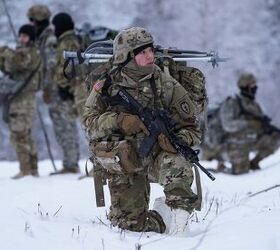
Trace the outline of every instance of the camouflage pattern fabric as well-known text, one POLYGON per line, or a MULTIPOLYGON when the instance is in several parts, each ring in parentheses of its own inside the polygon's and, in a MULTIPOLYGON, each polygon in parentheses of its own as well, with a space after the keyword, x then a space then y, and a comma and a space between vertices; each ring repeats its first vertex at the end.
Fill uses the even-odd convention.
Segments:
MULTIPOLYGON (((193 181, 192 166, 178 155, 165 152, 156 145, 154 151, 150 157, 143 159, 138 158, 137 163, 136 173, 121 173, 111 172, 109 167, 108 174, 112 205, 111 206, 109 217, 113 225, 117 225, 121 228, 136 231, 150 231, 163 232, 161 217, 153 216, 153 211, 148 211, 149 197, 149 180, 148 175, 155 181, 160 183, 163 187, 167 200, 167 204, 174 208, 181 208, 191 212, 194 208, 194 204, 197 197, 191 190, 190 186, 193 181)), ((107 90, 111 96, 116 94, 120 87, 123 87, 144 106, 163 108, 167 109, 171 112, 173 120, 175 121, 177 134, 190 146, 197 145, 200 141, 200 132, 197 125, 195 114, 195 107, 185 89, 171 77, 165 74, 156 66, 152 69, 137 70, 133 60, 122 69, 121 73, 113 76, 114 84, 107 90), (150 86, 151 77, 154 77, 158 98, 155 97, 150 86)), ((121 138, 127 140, 132 146, 132 150, 136 151, 145 134, 139 133, 134 136, 123 134, 118 127, 117 122, 117 117, 120 112, 129 112, 118 106, 108 106, 102 99, 97 85, 93 89, 86 103, 83 120, 90 141, 119 141, 121 138)), ((105 168, 114 163, 110 159, 105 157, 103 162, 109 164, 105 168)))
MULTIPOLYGON (((32 119, 34 112, 36 103, 35 99, 35 95, 40 77, 40 71, 38 70, 33 76, 24 89, 13 98, 10 104, 9 110, 8 125, 10 132, 10 139, 15 148, 20 165, 20 172, 24 175, 32 174, 33 175, 37 175, 37 153, 35 145, 31 135, 32 119)), ((0 70, 9 75, 12 79, 24 82, 32 72, 37 69, 41 59, 40 54, 32 43, 25 47, 19 47, 15 50, 7 48, 1 53, 0 57, 1 59, 0 70)))
POLYGON ((173 208, 179 208, 187 211, 191 213, 196 207, 197 195, 192 191, 191 187, 194 177, 192 168, 192 164, 180 155, 161 151, 156 158, 153 165, 152 163, 149 167, 149 173, 153 180, 154 180, 162 186, 163 186, 166 199, 166 204, 173 208))
POLYGON ((54 129, 56 136, 57 140, 63 151, 63 168, 74 168, 78 167, 79 154, 78 133, 76 121, 77 114, 77 110, 75 109, 74 94, 75 82, 70 82, 64 77, 63 72, 63 65, 64 61, 63 56, 63 50, 77 50, 77 41, 74 35, 73 31, 67 31, 60 36, 58 40, 56 51, 56 58, 54 66, 54 72, 51 79, 50 94, 51 92, 49 107, 51 117, 54 125, 54 129), (67 95, 69 94, 70 99, 68 97, 63 100, 59 92, 59 88, 66 88, 67 95))
MULTIPOLYGON (((61 59, 57 60, 63 55, 58 54, 56 49, 59 48, 59 44, 57 44, 57 40, 53 33, 53 31, 50 26, 45 29, 37 40, 37 45, 40 49, 43 59, 44 65, 43 69, 44 81, 43 85, 44 91, 48 97, 48 101, 49 113, 52 121, 56 139, 62 150, 63 158, 63 168, 78 168, 79 153, 78 136, 78 132, 76 122, 76 112, 73 108, 73 101, 71 100, 63 101, 60 96, 58 92, 58 84, 54 80, 54 75, 57 75, 56 70, 60 71, 61 73, 61 69, 56 67, 62 67, 57 63, 61 63, 61 59)), ((61 39, 60 41, 60 47, 61 45, 61 39)), ((63 46, 63 40, 62 43, 63 46)))
POLYGON ((219 162, 228 161, 232 164, 232 173, 237 174, 248 172, 251 167, 252 163, 256 164, 263 159, 274 152, 279 146, 280 140, 280 135, 274 132, 270 134, 266 134, 262 122, 242 111, 244 109, 258 117, 262 118, 264 115, 260 105, 254 100, 242 95, 228 98, 221 104, 220 111, 215 114, 220 121, 220 125, 222 130, 208 131, 209 135, 206 134, 206 137, 216 134, 223 134, 223 141, 215 145, 206 142, 210 141, 206 138, 202 144, 204 160, 208 160, 217 159, 219 162), (256 157, 251 162, 249 159, 249 152, 256 151, 256 157))
POLYGON ((54 66, 56 62, 56 52, 57 40, 55 36, 54 37, 53 29, 49 25, 40 35, 36 40, 35 43, 36 45, 39 49, 43 60, 42 73, 42 80, 41 85, 42 83, 42 88, 50 88, 55 84, 52 84, 52 76, 54 73, 54 66))
POLYGON ((74 30, 70 30, 65 32, 58 38, 58 42, 56 52, 56 57, 55 72, 53 76, 53 81, 56 82, 59 87, 64 87, 68 86, 72 88, 74 84, 74 80, 70 81, 65 78, 63 72, 63 66, 65 61, 63 57, 63 51, 65 50, 76 51, 80 48, 78 40, 74 32, 74 30))
POLYGON ((55 69, 56 69, 53 77, 53 81, 61 88, 68 88, 70 93, 73 95, 73 102, 72 106, 76 111, 80 118, 82 117, 84 105, 86 101, 87 95, 88 97, 87 90, 85 84, 83 84, 80 76, 76 77, 70 81, 66 79, 63 73, 63 66, 65 61, 63 57, 63 50, 74 51, 78 51, 80 48, 79 42, 77 37, 75 34, 74 30, 70 30, 65 32, 60 36, 58 40, 57 51, 56 62, 55 69))

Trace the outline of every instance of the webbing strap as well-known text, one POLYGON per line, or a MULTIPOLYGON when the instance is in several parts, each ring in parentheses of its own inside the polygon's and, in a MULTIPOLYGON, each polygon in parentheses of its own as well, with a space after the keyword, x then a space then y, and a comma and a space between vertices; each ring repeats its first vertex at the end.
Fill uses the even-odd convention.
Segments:
POLYGON ((197 190, 197 194, 198 198, 197 203, 196 210, 200 211, 201 210, 202 198, 202 188, 201 183, 200 174, 198 170, 198 167, 195 165, 194 164, 195 178, 197 190))

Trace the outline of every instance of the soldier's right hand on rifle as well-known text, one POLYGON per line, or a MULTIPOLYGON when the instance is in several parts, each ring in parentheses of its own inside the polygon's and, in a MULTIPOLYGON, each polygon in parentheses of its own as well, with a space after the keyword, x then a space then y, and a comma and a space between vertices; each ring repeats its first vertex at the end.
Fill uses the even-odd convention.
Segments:
POLYGON ((176 149, 173 147, 169 140, 165 135, 161 133, 158 137, 158 141, 161 148, 162 149, 167 152, 172 153, 177 153, 176 149))
POLYGON ((147 135, 149 135, 149 131, 148 130, 144 124, 137 115, 133 115, 126 113, 121 112, 118 116, 117 118, 117 122, 118 126, 124 133, 128 135, 133 135, 142 132, 147 135))

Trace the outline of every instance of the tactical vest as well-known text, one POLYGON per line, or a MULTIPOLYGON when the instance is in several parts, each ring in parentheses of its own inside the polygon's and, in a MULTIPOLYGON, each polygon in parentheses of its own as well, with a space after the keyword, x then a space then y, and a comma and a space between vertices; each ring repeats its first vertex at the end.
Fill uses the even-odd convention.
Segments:
MULTIPOLYGON (((166 74, 172 77, 176 80, 186 89, 190 96, 196 107, 196 116, 206 111, 208 101, 206 88, 205 83, 205 78, 203 74, 199 69, 191 67, 175 62, 171 57, 157 57, 155 62, 166 74)), ((90 94, 93 87, 93 85, 97 80, 105 78, 111 71, 115 69, 113 66, 113 62, 111 58, 107 63, 102 64, 92 71, 86 80, 87 88, 90 94)))
MULTIPOLYGON (((224 130, 221 122, 220 113, 220 109, 221 105, 218 105, 220 106, 216 108, 211 110, 208 110, 207 116, 208 124, 208 131, 205 132, 204 139, 204 143, 211 147, 211 146, 214 147, 218 145, 223 143, 225 141, 227 133, 224 130)), ((238 116, 251 116, 254 114, 250 114, 250 112, 246 110, 242 103, 240 96, 236 95, 234 99, 238 106, 239 107, 239 111, 238 116)), ((234 97, 227 97, 225 101, 226 102, 233 98, 234 97)))

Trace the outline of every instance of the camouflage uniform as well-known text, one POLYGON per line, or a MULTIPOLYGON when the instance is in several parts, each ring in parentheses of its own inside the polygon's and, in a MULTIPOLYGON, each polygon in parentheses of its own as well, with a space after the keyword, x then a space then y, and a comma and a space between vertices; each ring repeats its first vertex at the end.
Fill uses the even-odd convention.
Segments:
MULTIPOLYGON (((58 39, 57 50, 56 62, 55 67, 55 72, 53 76, 53 80, 57 85, 57 91, 59 94, 57 97, 64 115, 62 124, 58 120, 54 119, 57 126, 57 130, 60 130, 61 137, 60 135, 61 144, 67 143, 69 145, 64 147, 66 148, 64 152, 65 158, 63 161, 63 168, 73 168, 78 167, 79 153, 78 149, 79 147, 78 141, 79 141, 77 126, 76 122, 77 112, 75 105, 75 98, 74 94, 76 89, 75 80, 69 81, 64 77, 63 72, 63 63, 64 65, 63 52, 65 50, 78 50, 79 46, 73 30, 64 32, 58 39), (70 132, 72 134, 65 133, 65 124, 70 132)), ((52 112, 53 119, 56 117, 57 113, 52 112)))
MULTIPOLYGON (((56 74, 60 74, 62 69, 58 68, 62 66, 62 55, 58 54, 55 48, 61 46, 61 38, 58 45, 57 43, 57 39, 51 26, 47 26, 36 39, 36 44, 40 50, 43 60, 43 78, 44 100, 48 104, 50 116, 52 120, 55 134, 57 141, 61 148, 63 153, 63 168, 74 169, 78 168, 79 153, 78 140, 78 134, 76 124, 75 115, 71 109, 73 102, 71 101, 63 101, 59 95, 58 86, 54 76, 56 74)), ((49 20, 51 14, 47 6, 43 5, 33 5, 28 11, 29 18, 38 21, 49 20)))
POLYGON ((68 92, 73 95, 73 102, 70 108, 76 113, 82 118, 84 106, 86 99, 88 95, 85 85, 80 83, 80 79, 78 77, 71 80, 67 80, 64 75, 63 70, 63 66, 65 61, 63 57, 63 51, 78 51, 80 48, 79 42, 75 34, 74 30, 70 30, 65 32, 60 36, 58 40, 57 51, 57 61, 55 66, 56 70, 53 78, 55 83, 56 82, 60 90, 67 89, 68 92))
MULTIPOLYGON (((143 132, 132 135, 123 132, 118 121, 122 112, 130 112, 119 106, 108 106, 104 101, 98 87, 101 82, 97 82, 86 102, 84 117, 84 123, 90 142, 90 149, 94 155, 94 159, 100 163, 108 172, 108 178, 111 197, 111 205, 109 218, 114 226, 134 231, 149 231, 164 232, 160 216, 155 210, 148 210, 150 188, 148 183, 152 180, 159 183, 163 186, 166 197, 166 204, 170 207, 191 211, 196 207, 197 195, 190 189, 193 179, 192 164, 179 155, 162 150, 158 143, 149 157, 141 159, 138 154, 139 145, 145 136, 143 132), (114 161, 115 157, 122 154, 127 154, 118 162, 114 161), (104 150, 109 152, 104 154, 104 150)), ((136 65, 135 60, 131 60, 120 71, 112 75, 113 84, 108 89, 109 96, 115 95, 120 88, 124 88, 140 103, 145 107, 153 107, 169 109, 176 124, 177 135, 183 139, 188 145, 192 146, 200 142, 200 135, 196 121, 196 110, 185 89, 174 79, 160 70, 155 64, 152 69, 146 70, 136 65), (155 83, 157 96, 152 92, 151 81, 155 83)), ((151 35, 141 28, 131 28, 123 33, 128 32, 128 38, 122 37, 122 32, 114 39, 114 47, 124 40, 129 41, 130 32, 133 37, 136 32, 134 48, 151 43, 151 35)), ((128 58, 123 58, 121 49, 114 52, 114 63, 122 63, 128 58)))
MULTIPOLYGON (((232 174, 239 174, 249 172, 249 169, 258 169, 259 167, 258 162, 274 152, 279 147, 280 137, 279 133, 271 131, 267 131, 262 121, 265 116, 259 104, 254 99, 254 94, 246 93, 244 89, 252 89, 256 87, 256 79, 250 74, 243 74, 237 83, 241 90, 241 95, 237 95, 234 97, 230 97, 225 100, 217 113, 221 128, 217 130, 217 126, 215 131, 209 131, 209 133, 216 134, 223 138, 218 145, 214 143, 211 146, 209 143, 203 146, 204 156, 209 159, 218 159, 220 167, 223 167, 223 161, 228 160, 232 165, 232 174), (249 153, 252 151, 256 151, 256 156, 251 162, 249 159, 249 153)), ((209 141, 206 137, 206 142, 209 141)))
POLYGON ((37 89, 40 76, 40 72, 39 69, 41 61, 40 54, 32 42, 27 45, 22 47, 18 47, 14 50, 7 48, 0 48, 1 52, 0 57, 0 70, 9 75, 12 79, 23 82, 32 74, 34 74, 27 84, 11 101, 9 106, 8 121, 8 125, 10 132, 10 139, 16 150, 17 156, 20 166, 20 172, 13 178, 17 179, 25 175, 29 175, 38 176, 37 155, 37 150, 31 135, 32 119, 36 103, 35 98, 35 94, 37 89))

